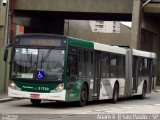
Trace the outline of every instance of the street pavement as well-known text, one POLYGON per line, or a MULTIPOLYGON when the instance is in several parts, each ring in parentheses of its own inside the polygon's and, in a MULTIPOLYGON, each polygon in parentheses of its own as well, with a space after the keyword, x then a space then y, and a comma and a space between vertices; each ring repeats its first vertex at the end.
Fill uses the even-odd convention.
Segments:
MULTIPOLYGON (((103 119, 110 120, 137 120, 136 117, 142 120, 160 120, 160 87, 157 87, 157 90, 147 95, 146 99, 142 100, 137 98, 132 98, 119 100, 116 104, 113 104, 109 101, 98 101, 90 102, 84 107, 77 107, 75 103, 69 103, 53 102, 43 101, 41 105, 37 106, 33 106, 28 99, 21 99, 17 100, 13 99, 9 101, 6 101, 0 102, 0 120, 82 120, 86 119, 91 120, 103 119), (137 117, 136 115, 141 115, 137 117)), ((0 96, 0 101, 5 98, 8 98, 6 93, 0 96)))

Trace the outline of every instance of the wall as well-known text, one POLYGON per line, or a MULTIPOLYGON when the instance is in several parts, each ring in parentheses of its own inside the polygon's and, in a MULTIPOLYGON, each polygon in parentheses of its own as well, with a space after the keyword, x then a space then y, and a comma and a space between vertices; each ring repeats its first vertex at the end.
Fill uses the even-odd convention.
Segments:
POLYGON ((157 84, 160 85, 160 63, 159 65, 160 61, 160 44, 159 39, 160 41, 159 31, 160 33, 159 29, 160 31, 159 26, 159 22, 158 22, 156 17, 151 16, 147 14, 143 14, 142 17, 142 24, 141 28, 142 26, 141 39, 141 46, 140 44, 141 48, 139 49, 143 50, 157 53, 157 84))
POLYGON ((133 0, 15 0, 15 9, 20 10, 32 10, 49 11, 57 11, 74 12, 86 12, 103 13, 118 13, 131 14, 132 12, 133 0))
POLYGON ((91 29, 89 23, 89 21, 81 20, 65 20, 64 31, 64 35, 66 35, 74 37, 83 39, 93 41, 93 37, 91 29))
POLYGON ((129 36, 131 36, 130 32, 130 28, 127 27, 123 25, 120 26, 121 30, 120 29, 121 33, 113 33, 115 34, 109 33, 100 33, 92 32, 89 24, 89 21, 81 20, 69 20, 69 24, 67 19, 65 22, 65 33, 63 34, 68 35, 74 37, 75 37, 87 40, 94 41, 102 43, 111 45, 126 46, 128 47, 130 44, 131 37, 129 36), (69 29, 68 27, 69 25, 69 29))

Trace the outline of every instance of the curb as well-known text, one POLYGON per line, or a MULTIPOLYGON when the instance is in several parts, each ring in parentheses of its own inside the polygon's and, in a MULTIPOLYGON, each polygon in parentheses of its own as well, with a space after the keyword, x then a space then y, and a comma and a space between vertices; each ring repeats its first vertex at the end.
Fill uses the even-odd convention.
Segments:
POLYGON ((160 92, 160 89, 156 90, 154 91, 156 92, 160 92))
POLYGON ((8 102, 13 101, 19 100, 21 99, 13 98, 2 98, 1 100, 0 98, 0 103, 8 102))

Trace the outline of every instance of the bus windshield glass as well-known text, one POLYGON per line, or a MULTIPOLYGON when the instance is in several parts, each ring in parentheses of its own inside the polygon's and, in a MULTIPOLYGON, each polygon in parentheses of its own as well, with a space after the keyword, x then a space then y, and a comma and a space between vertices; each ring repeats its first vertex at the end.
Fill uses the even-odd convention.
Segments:
POLYGON ((18 79, 35 80, 54 81, 61 81, 62 79, 63 72, 64 66, 65 50, 61 49, 42 49, 36 48, 38 49, 28 48, 15 48, 15 50, 13 58, 12 77, 14 79, 18 79))

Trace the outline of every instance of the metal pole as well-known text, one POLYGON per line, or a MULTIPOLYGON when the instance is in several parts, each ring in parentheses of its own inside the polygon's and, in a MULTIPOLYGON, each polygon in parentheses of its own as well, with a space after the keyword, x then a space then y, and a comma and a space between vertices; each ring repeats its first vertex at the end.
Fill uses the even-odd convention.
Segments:
MULTIPOLYGON (((9 34, 10 26, 9 27, 10 20, 10 16, 9 18, 10 14, 9 15, 10 11, 10 0, 7 0, 6 6, 5 21, 5 25, 4 38, 4 42, 5 48, 9 43, 9 36, 8 38, 9 34)), ((7 83, 8 79, 7 81, 8 76, 7 78, 8 72, 8 65, 5 61, 4 69, 5 73, 4 71, 4 91, 8 90, 7 89, 6 84, 7 86, 7 83)))
POLYGON ((5 26, 4 39, 4 45, 7 46, 8 42, 8 35, 9 31, 8 33, 9 27, 9 10, 10 2, 11 1, 7 0, 6 8, 5 21, 5 26))

